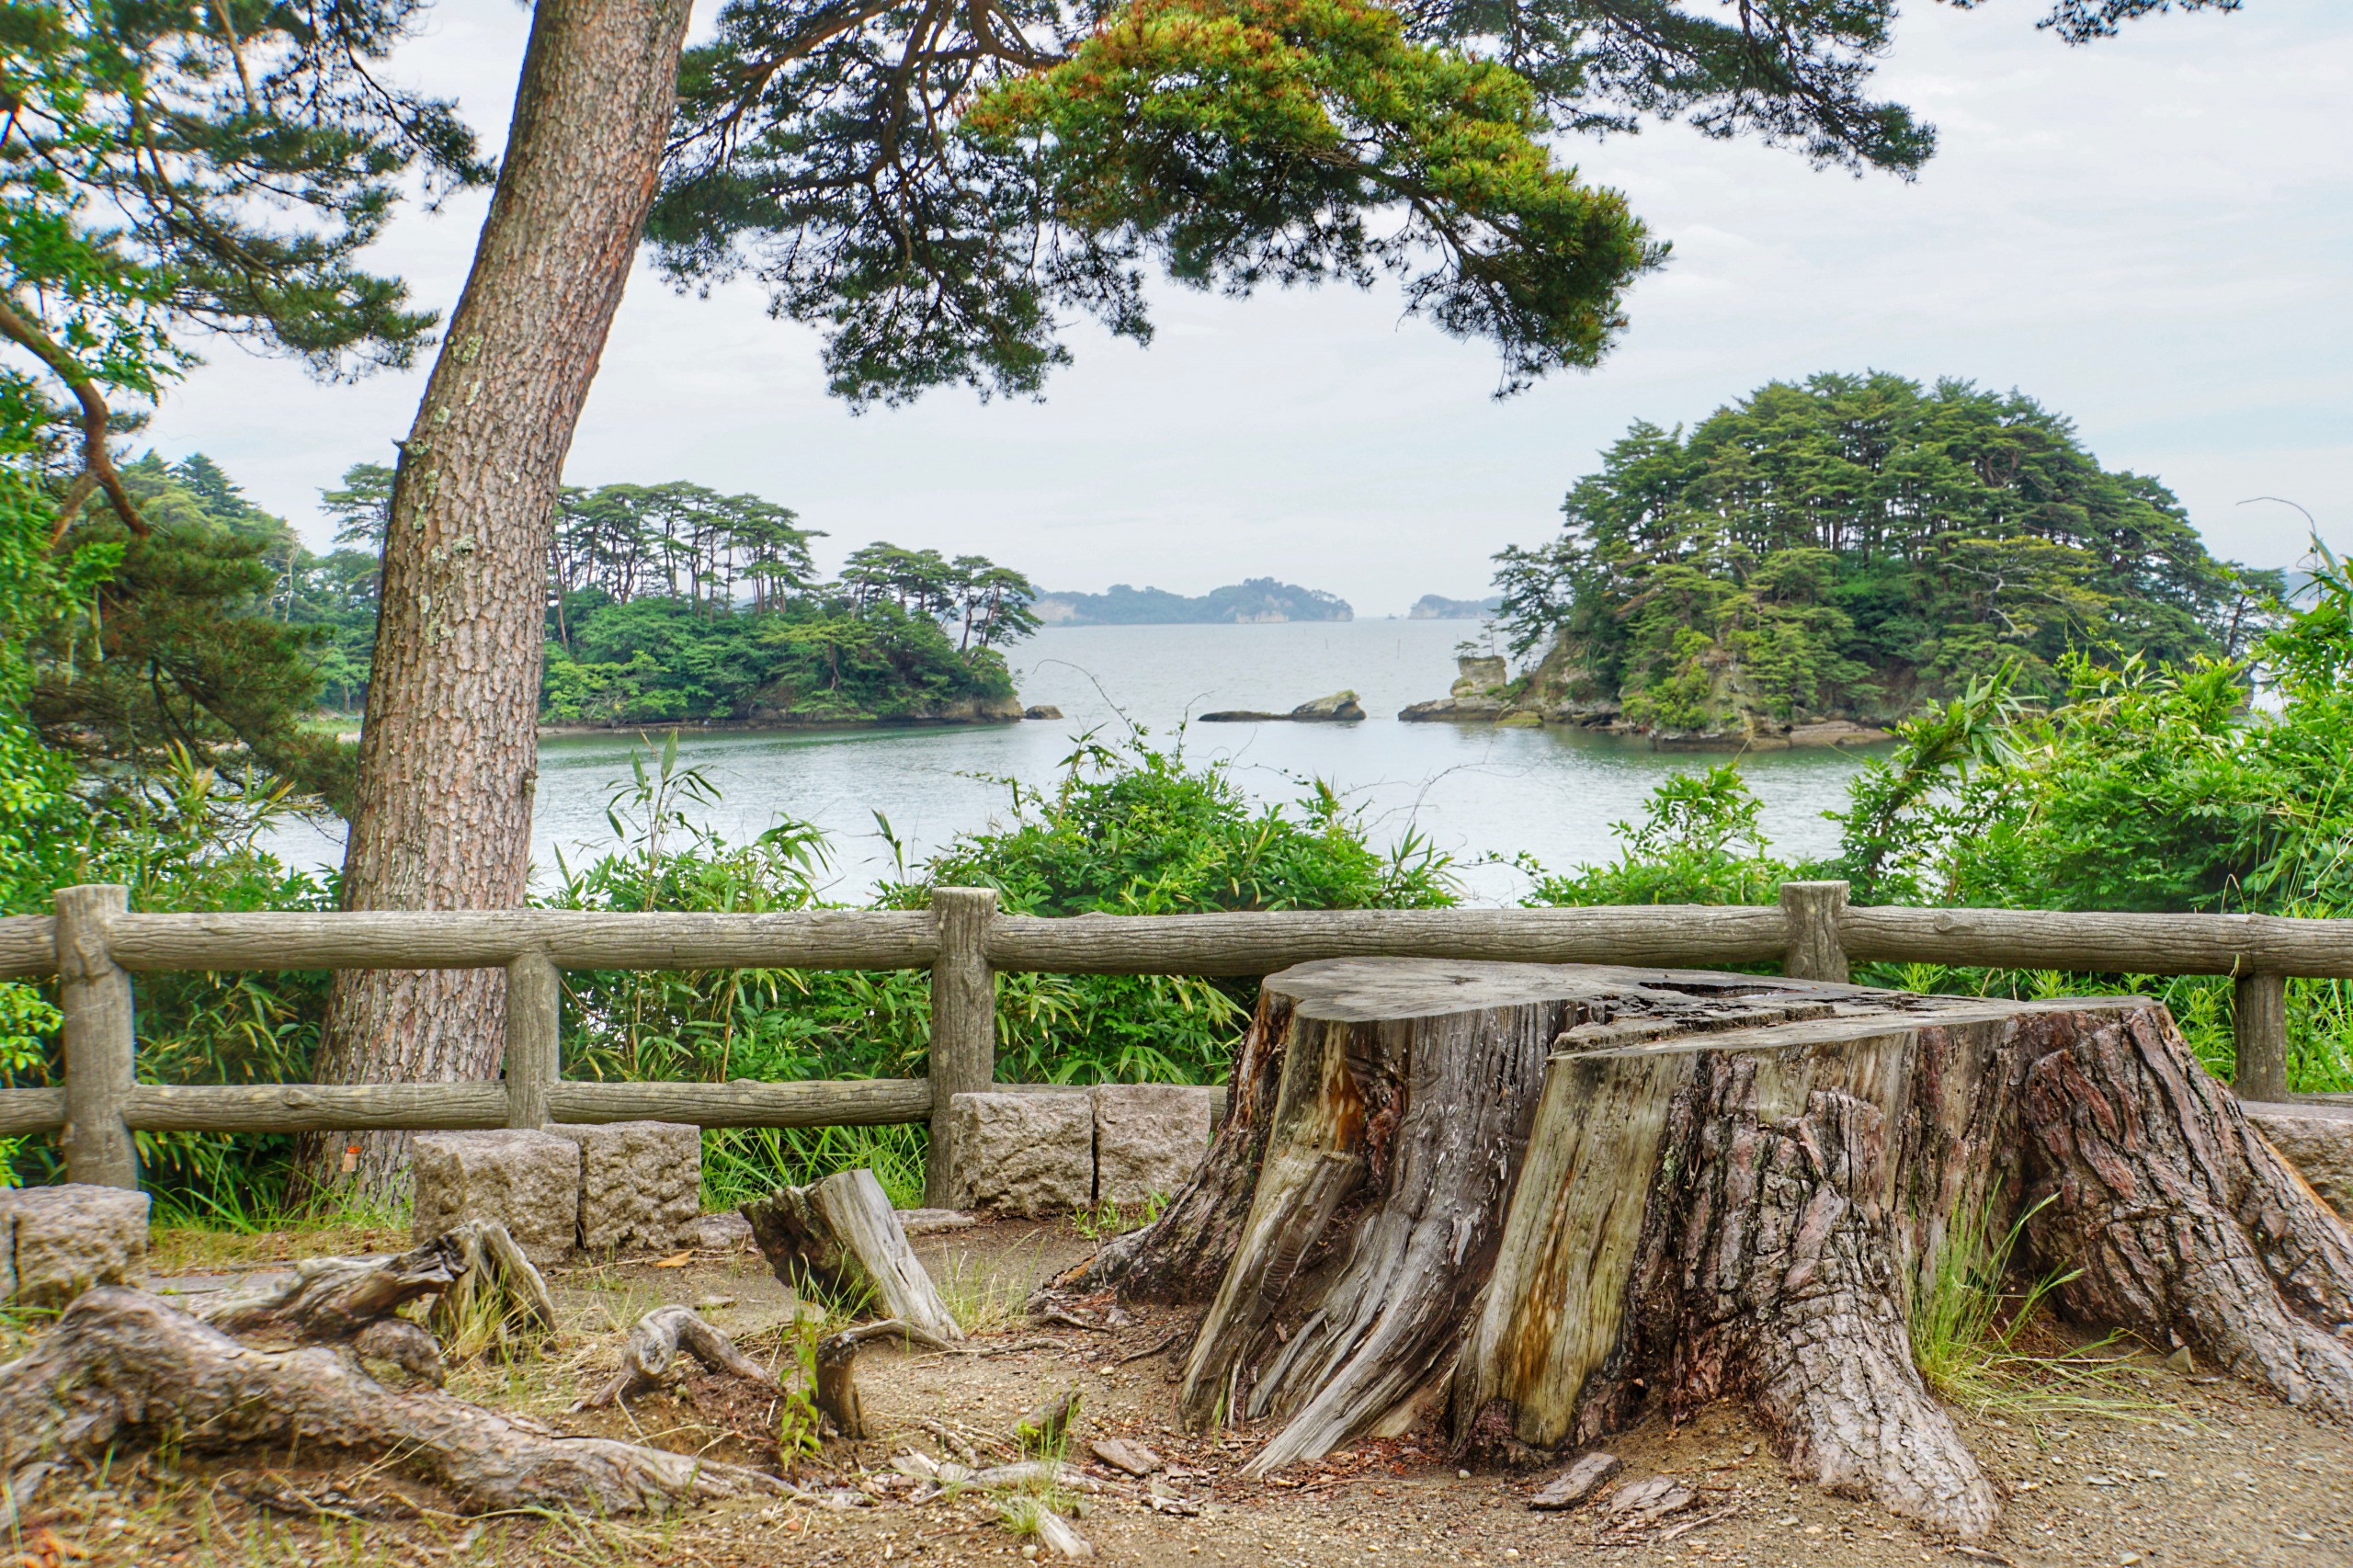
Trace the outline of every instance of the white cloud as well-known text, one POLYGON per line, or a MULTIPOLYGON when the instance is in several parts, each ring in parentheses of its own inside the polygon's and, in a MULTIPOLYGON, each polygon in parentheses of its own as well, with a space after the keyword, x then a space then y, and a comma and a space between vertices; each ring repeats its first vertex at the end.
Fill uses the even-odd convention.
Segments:
MULTIPOLYGON (((1496 405, 1492 354, 1400 317, 1392 290, 1275 292, 1245 304, 1161 289, 1158 341, 1148 352, 1077 331, 1078 365, 1051 383, 1047 403, 980 405, 961 392, 854 419, 824 397, 812 333, 767 319, 759 291, 743 284, 681 300, 642 273, 621 311, 570 468, 577 482, 682 477, 782 500, 844 550, 872 537, 990 552, 1059 587, 1145 581, 1190 591, 1264 572, 1342 592, 1364 613, 1393 613, 1424 591, 1477 592, 1493 550, 1547 533, 1561 493, 1631 418, 1686 424, 1769 378, 1865 367, 2019 388, 2074 418, 2103 461, 2160 475, 2181 494, 2217 550, 2268 565, 2300 553, 2304 524, 2288 507, 2236 505, 2257 493, 2301 500, 2339 546, 2353 546, 2352 186, 2342 148, 2353 26, 2328 0, 2270 0, 2248 13, 2154 17, 2095 47, 2071 50, 2029 25, 2040 5, 1907 13, 1882 85, 1939 123, 1943 150, 1915 183, 1811 171, 1790 154, 1667 128, 1562 150, 1593 180, 1620 187, 1677 254, 1667 273, 1636 287, 1625 346, 1603 367, 1496 405)), ((301 520, 348 462, 386 459, 411 415, 422 372, 330 389, 225 347, 174 393, 152 429, 165 452, 210 451, 265 503, 301 520)), ((441 0, 431 31, 398 62, 410 78, 455 94, 487 132, 502 129, 528 17, 505 0, 441 0)), ((379 256, 444 310, 463 282, 482 202, 400 219, 379 256)))

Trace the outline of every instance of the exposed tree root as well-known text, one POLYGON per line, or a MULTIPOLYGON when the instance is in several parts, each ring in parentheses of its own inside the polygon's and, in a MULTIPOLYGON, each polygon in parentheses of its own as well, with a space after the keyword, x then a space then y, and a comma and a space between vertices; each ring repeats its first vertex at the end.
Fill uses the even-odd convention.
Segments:
POLYGON ((857 1439, 867 1436, 855 1376, 857 1351, 869 1341, 892 1337, 932 1350, 946 1351, 954 1347, 919 1327, 896 1318, 840 1331, 819 1342, 814 1354, 815 1376, 813 1401, 844 1437, 857 1439))
POLYGON ((673 1305, 654 1309, 643 1315, 631 1332, 621 1366, 606 1387, 569 1406, 574 1413, 602 1408, 661 1387, 681 1369, 676 1364, 682 1350, 711 1371, 724 1373, 767 1389, 779 1388, 778 1381, 767 1370, 743 1355, 730 1339, 687 1307, 673 1305))
POLYGON ((786 1483, 757 1471, 605 1438, 559 1437, 434 1390, 392 1391, 369 1377, 340 1349, 312 1346, 278 1353, 254 1349, 153 1296, 130 1289, 100 1288, 83 1294, 28 1354, 0 1369, 0 1472, 12 1476, 63 1460, 91 1461, 132 1444, 168 1441, 190 1452, 227 1452, 249 1447, 335 1449, 366 1459, 390 1459, 474 1510, 541 1508, 600 1514, 658 1510, 691 1501, 785 1492, 786 1483))

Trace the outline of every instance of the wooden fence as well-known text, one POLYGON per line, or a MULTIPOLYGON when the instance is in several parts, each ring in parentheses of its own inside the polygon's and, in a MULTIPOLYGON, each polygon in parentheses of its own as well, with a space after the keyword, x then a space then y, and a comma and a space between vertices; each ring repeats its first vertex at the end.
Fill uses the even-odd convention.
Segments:
POLYGON ((649 1119, 711 1126, 798 1127, 930 1122, 929 1200, 945 1203, 950 1096, 989 1085, 995 1074, 994 977, 997 971, 1258 975, 1320 957, 1402 956, 1689 967, 1779 961, 1792 977, 1845 982, 1852 961, 1886 960, 2099 972, 2222 974, 2235 980, 2236 1086, 2245 1098, 2286 1097, 2285 979, 2353 977, 2353 920, 1848 906, 1846 882, 1784 883, 1779 906, 1313 911, 1047 918, 999 915, 992 890, 938 889, 927 912, 815 911, 760 915, 615 914, 562 911, 200 915, 128 913, 126 889, 105 884, 60 890, 54 915, 0 918, 0 978, 57 977, 63 1017, 64 1087, 0 1089, 0 1135, 62 1131, 70 1180, 135 1187, 134 1130, 269 1132, 482 1129, 649 1119), (140 972, 498 967, 509 983, 503 1081, 488 1083, 166 1086, 136 1082, 131 976, 140 972), (740 968, 928 969, 933 1021, 928 1078, 785 1083, 569 1083, 558 1071, 561 971, 740 968))

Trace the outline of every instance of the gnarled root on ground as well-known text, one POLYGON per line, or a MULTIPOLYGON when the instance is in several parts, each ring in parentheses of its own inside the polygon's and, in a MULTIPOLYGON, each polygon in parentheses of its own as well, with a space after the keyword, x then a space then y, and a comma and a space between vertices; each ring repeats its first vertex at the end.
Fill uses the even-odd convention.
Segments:
POLYGON ((813 1402, 845 1438, 858 1439, 866 1435, 855 1377, 855 1360, 858 1349, 869 1341, 896 1337, 904 1343, 938 1351, 949 1350, 949 1343, 905 1321, 892 1319, 840 1331, 819 1342, 814 1354, 815 1376, 813 1402))
POLYGON ((645 1312, 630 1334, 621 1366, 605 1387, 570 1405, 571 1412, 601 1409, 661 1387, 683 1369, 677 1363, 682 1350, 710 1371, 727 1374, 772 1391, 779 1386, 774 1376, 742 1354, 733 1342, 689 1309, 673 1304, 645 1312))
POLYGON ((393 1391, 370 1379, 340 1347, 309 1346, 277 1352, 256 1350, 154 1296, 132 1289, 101 1288, 84 1293, 28 1353, 0 1369, 0 1474, 15 1478, 63 1460, 88 1461, 137 1444, 168 1440, 188 1452, 228 1452, 250 1446, 329 1448, 366 1460, 386 1459, 444 1489, 463 1507, 480 1510, 539 1508, 600 1514, 657 1510, 693 1501, 783 1493, 788 1483, 758 1471, 610 1439, 560 1437, 432 1389, 393 1391))

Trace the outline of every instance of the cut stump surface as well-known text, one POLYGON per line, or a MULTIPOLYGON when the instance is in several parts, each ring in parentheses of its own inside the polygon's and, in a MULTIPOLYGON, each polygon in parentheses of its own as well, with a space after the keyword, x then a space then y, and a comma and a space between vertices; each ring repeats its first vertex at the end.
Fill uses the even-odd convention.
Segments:
POLYGON ((1963 1218, 2004 1232, 2027 1214, 2028 1268, 2081 1270, 2060 1298, 2072 1315, 2199 1354, 2316 1411, 2353 1415, 2353 1236, 2250 1129, 2234 1096, 2198 1066, 2165 1009, 2138 997, 1991 1002, 1715 972, 1408 960, 1337 960, 1271 975, 1234 1069, 1232 1110, 1201 1172, 1152 1226, 1108 1245, 1065 1283, 1208 1307, 1186 1367, 1181 1409, 1193 1426, 1265 1424, 1255 1472, 1322 1455, 1351 1438, 1442 1423, 1461 1451, 1518 1458, 1589 1444, 1655 1402, 1677 1417, 1717 1397, 1747 1401, 1775 1434, 1789 1463, 1830 1486, 1968 1538, 1994 1524, 1995 1493, 1913 1366, 1908 1327, 1912 1303, 1963 1218))

